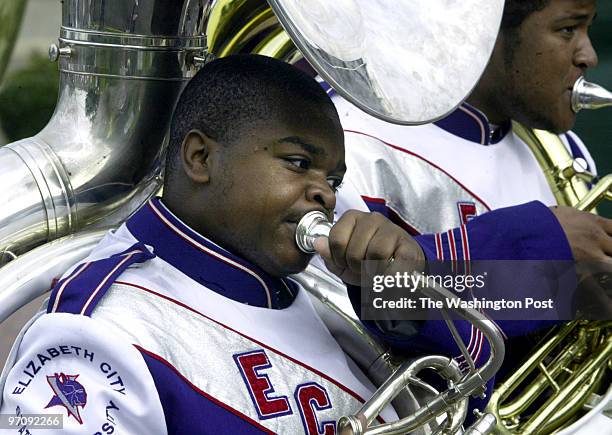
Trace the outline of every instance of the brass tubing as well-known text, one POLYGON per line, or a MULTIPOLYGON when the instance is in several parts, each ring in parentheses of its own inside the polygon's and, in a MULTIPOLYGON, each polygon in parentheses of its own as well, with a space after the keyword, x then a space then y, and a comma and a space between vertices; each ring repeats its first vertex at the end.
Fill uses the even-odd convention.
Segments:
POLYGON ((590 395, 596 387, 605 373, 605 366, 596 370, 588 381, 586 382, 577 389, 569 400, 564 404, 552 415, 542 431, 545 433, 551 432, 566 424, 575 418, 577 412, 580 411, 590 395))
MULTIPOLYGON (((506 419, 510 417, 518 416, 521 412, 525 411, 551 383, 543 373, 537 377, 521 395, 512 401, 499 408, 499 414, 502 419, 506 419)), ((585 348, 586 344, 586 336, 581 336, 576 343, 571 343, 563 349, 555 360, 548 367, 549 376, 555 377, 575 358, 577 353, 585 348)))
POLYGON ((612 198, 612 174, 609 174, 600 179, 598 183, 592 187, 590 191, 585 195, 581 199, 575 206, 579 210, 588 211, 595 207, 600 202, 604 199, 608 199, 612 198))
POLYGON ((524 381, 532 370, 557 346, 574 330, 579 322, 575 321, 561 326, 559 330, 532 354, 521 367, 511 376, 501 384, 496 387, 492 394, 485 411, 494 414, 497 418, 497 432, 508 434, 514 433, 504 426, 499 410, 503 401, 524 381))
MULTIPOLYGON (((521 428, 521 434, 527 435, 532 434, 540 434, 542 429, 547 425, 551 418, 563 404, 574 397, 576 391, 579 387, 587 382, 600 368, 605 367, 612 356, 612 335, 610 335, 602 346, 593 352, 593 357, 590 359, 568 380, 559 393, 551 397, 541 409, 536 412, 526 424, 521 428)), ((587 397, 581 398, 586 402, 587 397)))

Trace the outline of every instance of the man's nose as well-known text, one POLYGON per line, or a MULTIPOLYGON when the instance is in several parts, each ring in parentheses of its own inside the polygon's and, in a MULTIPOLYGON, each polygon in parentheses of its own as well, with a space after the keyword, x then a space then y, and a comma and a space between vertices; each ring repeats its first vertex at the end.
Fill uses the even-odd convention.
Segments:
POLYGON ((598 63, 598 57, 596 51, 590 39, 587 35, 581 42, 577 48, 574 61, 576 65, 580 68, 584 70, 588 68, 594 68, 598 63))
POLYGON ((330 212, 335 208, 336 202, 336 196, 334 191, 326 179, 318 179, 311 182, 306 191, 306 196, 307 200, 317 203, 330 212))

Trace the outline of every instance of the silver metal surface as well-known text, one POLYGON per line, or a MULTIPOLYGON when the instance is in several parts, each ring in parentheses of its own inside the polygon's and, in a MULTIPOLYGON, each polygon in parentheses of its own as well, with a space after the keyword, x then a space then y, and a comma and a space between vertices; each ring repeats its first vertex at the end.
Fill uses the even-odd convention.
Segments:
POLYGON ((59 100, 52 118, 44 129, 34 137, 15 142, 0 149, 0 167, 3 188, 0 195, 0 251, 8 250, 18 255, 38 245, 94 224, 112 225, 118 223, 118 218, 127 216, 159 187, 163 145, 166 138, 173 109, 182 88, 198 69, 185 59, 205 54, 206 41, 204 33, 210 0, 185 0, 170 2, 161 0, 137 1, 110 0, 93 3, 87 0, 63 0, 63 21, 58 45, 50 50, 50 58, 59 60, 60 76, 59 100))
POLYGON ((314 242, 318 237, 328 237, 332 226, 327 217, 323 212, 317 211, 311 211, 303 216, 297 224, 295 236, 296 243, 300 250, 306 253, 315 253, 314 242))
MULTIPOLYGON (((439 356, 427 356, 419 359, 409 364, 405 364, 384 384, 380 387, 372 398, 368 400, 352 419, 338 421, 339 433, 370 434, 405 434, 431 421, 441 414, 446 413, 469 396, 480 392, 485 384, 500 368, 504 358, 505 348, 500 332, 493 323, 477 310, 458 308, 455 313, 471 323, 483 332, 491 347, 491 355, 483 366, 463 377, 453 361, 445 357, 439 356), (453 380, 458 376, 451 388, 437 395, 413 413, 395 422, 373 427, 368 427, 382 407, 401 390, 411 383, 416 374, 424 368, 432 368, 446 378, 453 380), (357 426, 361 426, 358 432, 348 432, 357 426), (357 424, 356 421, 365 421, 368 425, 357 424)), ((418 288, 424 295, 434 300, 454 299, 458 297, 440 286, 418 288)), ((464 413, 466 409, 464 402, 459 410, 464 413)))
MULTIPOLYGON (((292 276, 308 293, 319 316, 341 347, 362 370, 375 386, 380 386, 401 364, 391 356, 388 346, 382 343, 379 339, 366 329, 356 315, 346 293, 346 287, 340 282, 331 277, 329 273, 310 264, 303 273, 292 276)), ((393 407, 399 416, 410 415, 437 392, 426 391, 422 389, 413 391, 407 388, 401 392, 393 403, 393 407)), ((415 435, 431 433, 424 430, 415 432, 415 435)))
POLYGON ((99 230, 97 231, 67 236, 39 247, 19 257, 3 267, 0 276, 0 323, 7 319, 12 313, 24 306, 49 290, 53 280, 60 277, 70 267, 86 257, 108 230, 99 230))
POLYGON ((495 429, 496 423, 496 419, 494 415, 490 413, 485 413, 479 417, 476 423, 475 423, 464 432, 464 435, 486 435, 490 433, 495 429))
MULTIPOLYGON (((405 363, 394 372, 394 366, 386 363, 376 368, 381 372, 377 378, 372 371, 375 362, 380 361, 383 355, 388 354, 356 319, 343 285, 315 267, 310 265, 304 274, 299 274, 294 277, 311 295, 334 314, 331 320, 322 312, 321 317, 344 350, 352 357, 356 352, 355 346, 370 347, 370 351, 363 352, 367 359, 357 357, 356 362, 379 388, 355 415, 341 419, 338 424, 339 433, 366 434, 404 434, 430 424, 440 415, 445 413, 449 416, 445 424, 454 430, 463 422, 467 411, 467 397, 481 394, 487 382, 500 368, 504 358, 505 348, 501 334, 493 322, 475 309, 457 308, 455 313, 482 331, 491 347, 489 359, 477 370, 472 363, 467 375, 463 376, 456 362, 444 356, 429 356, 418 359, 411 363, 405 363), (420 407, 414 399, 410 402, 413 412, 397 412, 402 418, 396 422, 384 424, 373 428, 369 427, 381 410, 401 393, 409 391, 406 387, 413 383, 419 372, 426 368, 431 368, 453 384, 452 388, 427 399, 420 407), (346 324, 345 330, 351 330, 349 340, 342 340, 341 335, 333 331, 343 330, 337 326, 339 321, 346 324), (388 378, 381 384, 375 381, 381 377, 388 378)), ((296 243, 305 252, 309 252, 316 237, 327 237, 332 227, 324 213, 314 210, 303 216, 296 228, 296 243)), ((418 288, 424 295, 438 302, 458 298, 455 294, 439 286, 418 288)), ((460 347, 464 345, 455 330, 453 336, 460 347)))
POLYGON ((387 121, 402 124, 422 124, 441 118, 452 111, 473 89, 485 68, 494 46, 502 16, 504 0, 415 0, 407 2, 396 2, 381 0, 268 0, 287 32, 319 74, 344 97, 367 113, 387 121))
POLYGON ((572 90, 571 100, 572 110, 576 113, 582 109, 597 109, 605 107, 612 106, 612 92, 611 92, 600 86, 586 81, 584 77, 580 77, 575 83, 572 90))

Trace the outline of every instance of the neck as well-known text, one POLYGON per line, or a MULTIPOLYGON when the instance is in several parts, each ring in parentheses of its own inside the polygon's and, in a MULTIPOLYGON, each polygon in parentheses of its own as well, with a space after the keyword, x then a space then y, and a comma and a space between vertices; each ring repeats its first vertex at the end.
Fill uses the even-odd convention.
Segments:
POLYGON ((504 112, 500 109, 500 105, 495 102, 493 98, 489 97, 487 93, 481 92, 477 89, 467 98, 466 102, 479 110, 485 114, 490 124, 500 125, 510 120, 510 117, 504 114, 504 112))

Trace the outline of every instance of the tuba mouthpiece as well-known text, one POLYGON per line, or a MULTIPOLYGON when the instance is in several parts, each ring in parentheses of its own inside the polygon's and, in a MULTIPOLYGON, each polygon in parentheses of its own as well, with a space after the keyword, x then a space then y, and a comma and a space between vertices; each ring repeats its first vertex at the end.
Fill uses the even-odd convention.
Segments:
POLYGON ((303 216, 297 224, 295 236, 296 243, 300 250, 306 253, 311 254, 316 252, 313 245, 314 241, 319 237, 328 237, 332 226, 332 224, 324 213, 320 211, 311 211, 303 216))
POLYGON ((571 102, 572 110, 576 113, 582 109, 597 109, 608 106, 612 106, 612 92, 611 92, 600 86, 586 81, 584 77, 580 77, 574 84, 571 97, 571 102))

